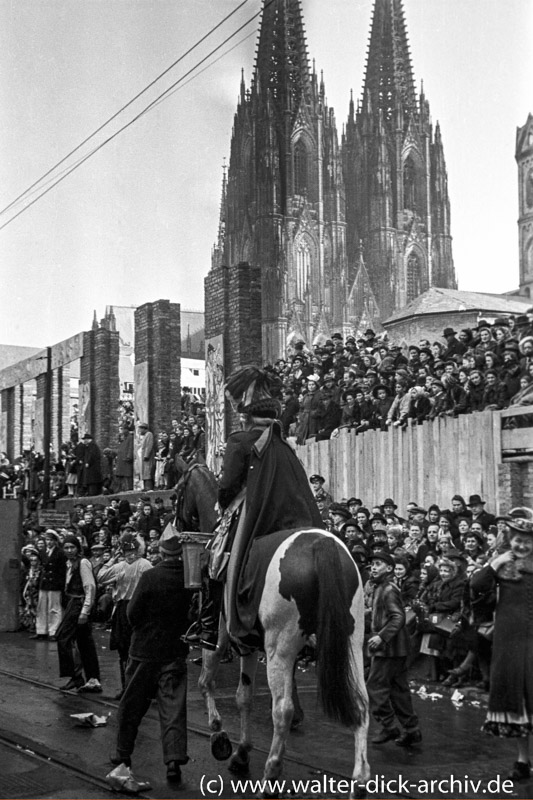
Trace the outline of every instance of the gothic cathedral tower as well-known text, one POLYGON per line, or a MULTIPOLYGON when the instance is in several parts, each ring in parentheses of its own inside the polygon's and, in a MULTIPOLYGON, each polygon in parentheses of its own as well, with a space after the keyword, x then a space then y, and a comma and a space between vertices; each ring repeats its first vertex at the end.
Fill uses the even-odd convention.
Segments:
POLYGON ((227 181, 223 198, 223 234, 215 248, 212 270, 248 265, 259 270, 261 290, 261 336, 263 361, 271 361, 284 353, 288 338, 302 338, 310 342, 321 325, 341 328, 348 292, 346 266, 345 206, 342 164, 334 115, 326 104, 324 84, 309 65, 300 0, 277 0, 264 5, 254 73, 250 89, 246 89, 243 77, 237 111, 235 116, 227 181))
POLYGON ((520 294, 532 297, 533 293, 533 115, 529 114, 526 124, 522 127, 517 129, 515 158, 518 166, 519 192, 519 217, 518 221, 519 235, 519 268, 520 294))
POLYGON ((310 345, 317 333, 352 332, 365 320, 372 325, 432 286, 456 288, 452 252, 447 174, 439 125, 432 126, 428 102, 423 92, 416 96, 401 0, 375 0, 362 103, 356 109, 351 99, 346 130, 340 148, 333 110, 327 107, 324 83, 309 64, 300 0, 264 1, 254 74, 248 90, 243 76, 233 130, 228 171, 224 173, 219 233, 205 285, 206 339, 223 335, 226 373, 245 363, 272 361, 285 354, 287 344, 298 337, 310 345))
POLYGON ((422 91, 417 98, 401 0, 375 0, 362 99, 356 110, 352 99, 343 144, 343 156, 346 193, 347 248, 349 263, 357 262, 362 249, 371 285, 383 319, 412 300, 431 286, 457 288, 453 263, 450 230, 450 210, 446 170, 439 124, 433 131, 428 101, 422 91))

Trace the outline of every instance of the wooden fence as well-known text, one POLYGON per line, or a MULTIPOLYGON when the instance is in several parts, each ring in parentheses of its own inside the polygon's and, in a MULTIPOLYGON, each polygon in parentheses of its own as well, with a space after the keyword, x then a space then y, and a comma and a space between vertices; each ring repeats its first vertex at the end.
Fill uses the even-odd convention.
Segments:
POLYGON ((453 418, 441 418, 405 429, 393 428, 387 431, 369 431, 356 435, 352 432, 341 431, 338 438, 322 442, 312 442, 298 448, 298 454, 308 474, 319 473, 326 479, 326 486, 336 500, 353 496, 360 497, 368 507, 383 503, 385 498, 392 497, 403 512, 408 502, 413 501, 426 506, 432 502, 449 509, 452 495, 461 494, 468 500, 470 494, 480 494, 492 512, 498 509, 498 466, 502 461, 500 412, 486 411, 453 418))

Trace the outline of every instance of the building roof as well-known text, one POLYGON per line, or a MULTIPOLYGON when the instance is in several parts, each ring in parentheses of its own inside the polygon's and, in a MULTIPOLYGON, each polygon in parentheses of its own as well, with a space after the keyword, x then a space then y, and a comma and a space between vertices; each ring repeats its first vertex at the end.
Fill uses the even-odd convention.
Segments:
POLYGON ((0 344, 0 371, 30 357, 42 352, 43 348, 41 347, 32 347, 0 344))
POLYGON ((527 306, 531 306, 532 302, 530 298, 516 296, 511 298, 503 295, 465 291, 432 287, 407 305, 393 314, 384 322, 384 326, 415 316, 475 311, 486 313, 507 314, 517 314, 524 313, 527 306))

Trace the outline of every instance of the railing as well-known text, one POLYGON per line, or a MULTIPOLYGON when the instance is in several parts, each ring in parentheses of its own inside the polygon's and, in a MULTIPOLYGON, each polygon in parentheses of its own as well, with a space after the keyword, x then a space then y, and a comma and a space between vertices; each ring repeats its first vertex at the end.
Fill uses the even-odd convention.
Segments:
POLYGON ((325 477, 329 488, 335 498, 355 496, 370 504, 383 502, 386 497, 392 497, 403 510, 408 502, 434 503, 449 509, 452 496, 458 493, 464 495, 479 493, 494 508, 498 493, 499 467, 506 460, 533 460, 533 427, 518 427, 518 425, 533 425, 533 406, 520 406, 500 411, 483 411, 453 418, 444 417, 405 428, 393 428, 386 431, 367 431, 357 435, 353 432, 341 431, 338 438, 323 442, 310 442, 297 450, 308 474, 318 473, 325 477))
POLYGON ((533 405, 527 406, 513 406, 498 413, 501 419, 501 449, 503 460, 525 459, 529 460, 533 458, 533 405))

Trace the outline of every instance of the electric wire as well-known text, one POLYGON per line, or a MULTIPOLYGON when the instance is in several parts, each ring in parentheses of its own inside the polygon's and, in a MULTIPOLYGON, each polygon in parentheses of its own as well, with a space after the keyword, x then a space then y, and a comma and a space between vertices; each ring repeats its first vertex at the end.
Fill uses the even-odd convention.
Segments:
POLYGON ((184 53, 116 112, 103 123, 59 161, 5 207, 0 212, 0 216, 6 212, 29 193, 55 170, 99 133, 167 74, 185 58, 207 39, 246 4, 250 0, 243 0, 240 4, 227 15, 184 53))
POLYGON ((129 121, 78 161, 75 165, 69 168, 67 172, 57 179, 53 179, 53 183, 2 225, 0 227, 0 231, 2 230, 33 205, 84 163, 97 152, 113 140, 120 134, 150 110, 158 103, 169 95, 169 93, 193 73, 206 61, 259 16, 265 8, 276 0, 269 0, 261 10, 255 14, 240 26, 222 42, 214 48, 203 58, 143 109, 129 121))

